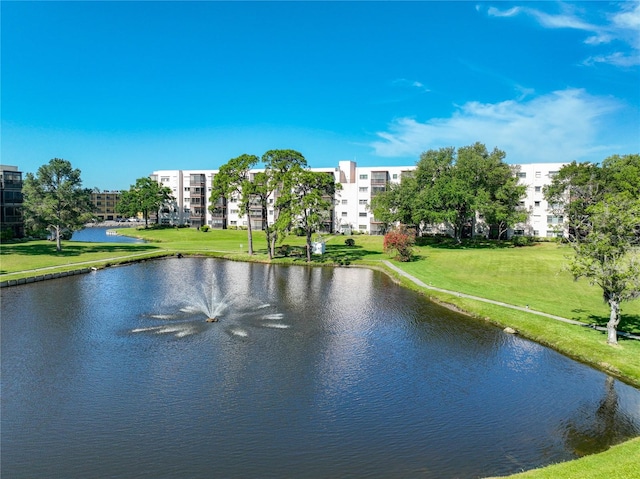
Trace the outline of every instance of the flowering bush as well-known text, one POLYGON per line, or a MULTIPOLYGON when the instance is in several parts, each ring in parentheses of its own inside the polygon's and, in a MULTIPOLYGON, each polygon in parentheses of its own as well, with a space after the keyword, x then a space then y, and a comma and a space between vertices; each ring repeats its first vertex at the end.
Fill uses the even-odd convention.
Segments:
POLYGON ((385 235, 383 246, 386 253, 391 254, 395 254, 394 259, 403 262, 407 262, 411 260, 413 252, 413 246, 415 243, 415 230, 410 229, 403 225, 401 225, 385 235))

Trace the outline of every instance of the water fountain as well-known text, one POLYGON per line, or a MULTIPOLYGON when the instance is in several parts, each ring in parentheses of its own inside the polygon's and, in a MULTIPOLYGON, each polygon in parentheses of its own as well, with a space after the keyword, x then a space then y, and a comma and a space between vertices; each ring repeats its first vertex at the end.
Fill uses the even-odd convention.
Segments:
POLYGON ((227 310, 231 304, 231 301, 228 293, 221 298, 217 286, 217 282, 215 276, 212 276, 210 294, 207 294, 203 286, 202 294, 190 299, 193 304, 192 306, 196 311, 204 313, 207 317, 206 322, 218 322, 219 319, 227 310))

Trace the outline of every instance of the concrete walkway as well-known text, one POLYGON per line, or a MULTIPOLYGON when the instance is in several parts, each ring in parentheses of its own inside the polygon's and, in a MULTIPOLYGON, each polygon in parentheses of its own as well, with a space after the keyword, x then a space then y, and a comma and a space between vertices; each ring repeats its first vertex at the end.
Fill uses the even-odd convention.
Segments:
MULTIPOLYGON (((383 264, 422 288, 478 301, 492 304, 520 311, 545 317, 559 321, 583 327, 589 327, 601 331, 606 331, 606 327, 592 326, 581 322, 531 309, 489 299, 449 290, 444 289, 428 285, 399 268, 387 260, 382 260, 383 264)), ((640 340, 640 336, 618 331, 618 336, 622 336, 628 338, 640 340)))

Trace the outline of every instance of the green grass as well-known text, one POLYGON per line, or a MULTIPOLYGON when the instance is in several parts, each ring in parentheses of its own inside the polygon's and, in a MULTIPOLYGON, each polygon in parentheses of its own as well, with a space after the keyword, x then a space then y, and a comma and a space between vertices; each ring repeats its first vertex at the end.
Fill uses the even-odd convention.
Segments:
POLYGON ((576 460, 549 466, 539 469, 532 470, 510 476, 511 479, 634 479, 640 478, 640 437, 610 448, 610 449, 602 453, 588 456, 576 460))
MULTIPOLYGON (((504 302, 592 324, 604 325, 608 317, 608 309, 602 301, 599 289, 582 280, 575 282, 563 268, 571 251, 568 247, 553 243, 542 243, 531 247, 515 248, 503 243, 484 242, 468 242, 461 245, 446 241, 432 241, 416 248, 416 260, 408 263, 393 262, 408 273, 432 286, 504 302)), ((510 326, 526 337, 557 350, 566 355, 612 374, 635 386, 640 388, 640 341, 621 339, 618 347, 607 346, 605 334, 594 329, 567 324, 537 315, 450 294, 421 289, 412 282, 385 268, 381 261, 391 259, 382 250, 382 236, 353 235, 356 245, 350 248, 344 244, 345 236, 326 235, 326 255, 314 257, 314 264, 339 264, 362 265, 384 269, 400 283, 435 300, 502 327, 510 326)), ((247 255, 247 231, 235 230, 201 232, 193 229, 158 229, 138 230, 124 229, 120 233, 137 236, 150 242, 142 244, 89 243, 63 242, 63 252, 57 254, 53 242, 38 241, 0 245, 0 281, 41 274, 29 271, 47 267, 60 271, 72 269, 88 262, 97 267, 135 260, 143 253, 143 258, 180 253, 222 257, 237 260, 268 261, 264 232, 259 231, 254 234, 254 256, 247 255)), ((607 452, 529 472, 513 477, 540 478, 556 477, 597 478, 640 478, 635 470, 640 458, 640 439, 612 448, 607 452)), ((622 304, 623 320, 619 329, 640 333, 640 300, 622 304)), ((301 251, 306 241, 303 237, 289 236, 283 242, 301 251)), ((277 257, 274 263, 305 264, 304 256, 277 257)))
MULTIPOLYGON (((462 247, 456 248, 427 246, 418 248, 419 261, 401 264, 402 268, 427 284, 525 307, 527 304, 532 309, 591 324, 606 325, 609 313, 608 306, 603 302, 601 290, 595 286, 591 286, 583 279, 576 281, 563 268, 572 252, 570 247, 553 243, 541 243, 532 247, 514 248, 484 248, 462 247)), ((640 334, 640 300, 622 304, 622 318, 620 329, 640 334)))

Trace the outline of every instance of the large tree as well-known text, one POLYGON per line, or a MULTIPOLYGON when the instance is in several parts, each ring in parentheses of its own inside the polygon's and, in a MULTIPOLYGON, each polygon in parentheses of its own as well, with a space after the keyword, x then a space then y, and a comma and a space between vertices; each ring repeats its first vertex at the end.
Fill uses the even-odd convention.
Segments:
POLYGON ((291 226, 292 216, 290 211, 292 186, 291 178, 294 171, 300 171, 307 166, 306 160, 300 152, 289 149, 274 149, 264 153, 261 160, 265 168, 264 175, 256 178, 256 193, 263 206, 263 217, 267 218, 268 201, 272 200, 273 214, 272 223, 266 222, 265 227, 267 246, 270 259, 275 255, 275 246, 279 238, 283 237, 291 226))
POLYGON ((250 170, 258 163, 259 159, 256 155, 243 154, 235 158, 230 159, 227 163, 221 166, 217 174, 214 176, 210 201, 213 205, 222 197, 228 201, 232 198, 238 199, 239 205, 239 209, 247 216, 248 236, 248 254, 254 255, 253 246, 252 227, 250 211, 254 193, 254 186, 251 181, 250 170))
POLYGON ((525 187, 517 184, 517 180, 510 166, 504 163, 505 153, 497 148, 490 152, 481 142, 457 149, 450 147, 427 151, 422 154, 413 174, 403 179, 400 185, 391 187, 371 201, 375 217, 388 224, 395 222, 419 227, 445 223, 453 226, 455 238, 460 241, 464 229, 468 224, 474 232, 476 214, 483 214, 488 222, 499 224, 503 230, 526 219, 526 213, 520 207, 520 200, 526 195, 525 187))
POLYGON ((557 214, 563 216, 568 226, 569 239, 572 240, 586 233, 580 230, 589 222, 588 208, 603 200, 608 195, 624 193, 633 198, 640 198, 640 154, 630 154, 628 155, 614 155, 605 159, 601 165, 586 162, 582 163, 574 162, 564 165, 554 177, 550 185, 544 187, 544 194, 552 209, 557 214))
POLYGON ((505 168, 505 165, 492 171, 496 182, 493 187, 488 190, 488 200, 482 208, 484 219, 488 225, 494 225, 497 229, 499 239, 503 237, 507 230, 518 223, 526 222, 528 217, 528 213, 520 203, 522 199, 526 194, 526 185, 522 185, 518 184, 518 179, 515 173, 517 169, 509 167, 505 168))
POLYGON ((640 257, 638 236, 640 225, 640 199, 633 198, 627 192, 614 195, 609 195, 599 202, 586 208, 587 217, 579 227, 581 234, 574 237, 571 243, 575 253, 569 264, 569 269, 576 279, 584 277, 592 284, 601 287, 604 301, 610 306, 610 316, 607 325, 607 343, 617 345, 617 328, 620 322, 621 303, 640 297, 640 257))
POLYGON ((291 193, 289 209, 292 218, 296 219, 303 230, 306 238, 306 252, 307 262, 311 262, 312 244, 312 234, 320 229, 326 222, 334 203, 335 192, 341 185, 335 182, 333 175, 325 173, 299 169, 292 171, 291 180, 291 193))
POLYGON ((27 172, 23 186, 23 212, 26 226, 32 229, 49 229, 55 238, 57 251, 62 251, 61 243, 62 233, 66 230, 74 231, 79 229, 92 218, 91 189, 82 188, 81 171, 73 168, 70 162, 64 159, 54 158, 38 169, 36 175, 27 172))
POLYGON ((130 190, 122 192, 120 199, 116 207, 116 211, 125 216, 135 216, 141 212, 145 221, 145 228, 148 228, 148 221, 150 212, 157 212, 164 203, 173 199, 170 188, 162 185, 148 177, 143 177, 137 179, 135 184, 130 186, 130 190))
POLYGON ((607 325, 607 341, 611 344, 617 344, 617 328, 620 321, 621 303, 640 296, 640 262, 638 250, 640 246, 640 154, 610 156, 601 165, 573 162, 562 167, 549 186, 544 189, 545 197, 565 218, 569 233, 568 238, 575 252, 569 263, 569 269, 576 278, 584 277, 602 289, 603 298, 610 308, 610 316, 607 325))

